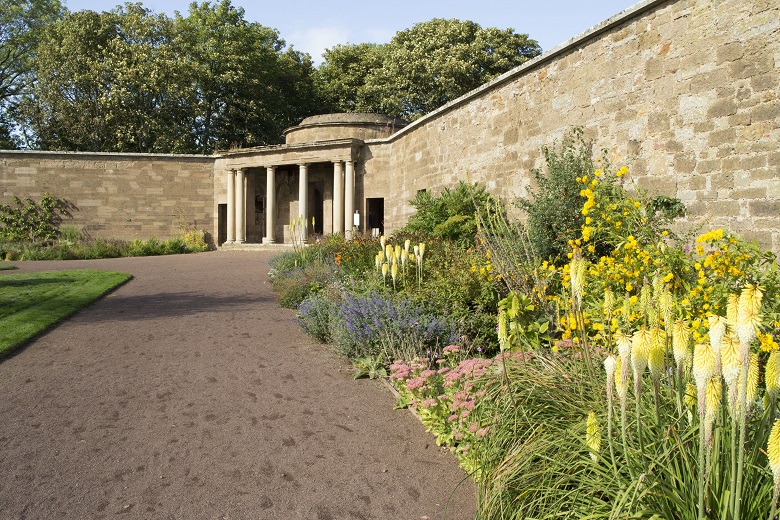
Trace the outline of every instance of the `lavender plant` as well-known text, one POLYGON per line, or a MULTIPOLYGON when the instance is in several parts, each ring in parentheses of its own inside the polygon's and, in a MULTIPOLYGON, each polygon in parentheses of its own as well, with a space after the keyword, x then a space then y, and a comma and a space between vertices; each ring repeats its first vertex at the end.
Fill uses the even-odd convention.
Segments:
POLYGON ((334 316, 333 339, 338 350, 343 354, 353 358, 369 356, 384 353, 385 359, 392 360, 401 358, 411 359, 407 356, 411 350, 418 356, 425 355, 428 350, 435 352, 458 339, 458 328, 446 319, 428 313, 420 306, 405 298, 386 295, 375 292, 367 296, 346 295, 345 299, 334 316))

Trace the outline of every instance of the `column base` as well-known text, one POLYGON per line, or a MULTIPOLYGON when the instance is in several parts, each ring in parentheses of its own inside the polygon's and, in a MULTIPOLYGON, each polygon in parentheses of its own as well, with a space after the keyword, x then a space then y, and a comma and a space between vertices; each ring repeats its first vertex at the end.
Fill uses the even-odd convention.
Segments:
POLYGON ((269 237, 263 237, 262 242, 264 244, 275 244, 275 241, 272 239, 267 238, 269 237))

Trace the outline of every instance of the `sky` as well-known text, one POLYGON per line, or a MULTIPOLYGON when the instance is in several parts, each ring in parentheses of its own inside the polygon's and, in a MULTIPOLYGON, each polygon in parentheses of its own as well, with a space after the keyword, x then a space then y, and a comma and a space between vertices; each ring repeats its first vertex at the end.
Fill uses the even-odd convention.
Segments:
MULTIPOLYGON (((479 23, 483 27, 513 28, 515 32, 528 34, 539 43, 544 51, 549 50, 610 17, 635 4, 638 0, 513 0, 491 1, 467 0, 362 0, 301 0, 291 1, 273 0, 233 0, 233 6, 244 8, 246 20, 277 29, 283 39, 297 50, 309 53, 317 66, 321 61, 324 50, 338 44, 387 43, 397 32, 434 18, 469 20, 479 23)), ((142 0, 142 4, 156 13, 164 13, 170 16, 176 11, 186 15, 191 0, 142 0)), ((86 9, 97 11, 109 10, 121 2, 93 0, 63 0, 70 12, 86 9)))

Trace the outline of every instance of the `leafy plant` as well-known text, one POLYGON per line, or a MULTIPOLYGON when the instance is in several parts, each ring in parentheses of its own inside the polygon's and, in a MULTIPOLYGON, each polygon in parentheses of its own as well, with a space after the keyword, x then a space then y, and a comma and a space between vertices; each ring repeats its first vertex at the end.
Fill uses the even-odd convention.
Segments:
POLYGON ((56 239, 59 227, 64 217, 71 217, 71 210, 76 209, 73 205, 63 199, 52 196, 48 193, 44 193, 38 203, 27 196, 23 200, 14 195, 13 200, 16 207, 9 205, 0 205, 0 221, 3 225, 0 229, 0 238, 7 241, 25 241, 32 242, 56 239))
POLYGON ((384 355, 381 353, 375 356, 367 356, 353 359, 352 363, 357 369, 353 379, 358 379, 366 377, 370 379, 376 379, 380 377, 384 378, 387 377, 387 372, 383 365, 384 361, 384 355))
POLYGON ((297 320, 302 330, 306 333, 319 341, 324 343, 331 340, 332 314, 333 311, 331 302, 321 293, 316 293, 308 296, 298 305, 297 320))
POLYGON ((472 243, 477 230, 477 219, 475 214, 485 211, 486 206, 494 203, 492 196, 485 191, 485 187, 460 181, 454 189, 445 188, 439 196, 434 196, 427 191, 420 191, 410 203, 417 211, 400 231, 415 234, 423 237, 428 236, 460 242, 472 243))
POLYGON ((578 178, 590 175, 596 169, 591 144, 585 141, 582 128, 576 127, 565 135, 558 149, 545 146, 542 150, 546 164, 546 171, 535 168, 532 172, 536 187, 527 186, 533 198, 520 200, 517 205, 527 213, 527 231, 534 253, 543 259, 559 262, 565 260, 567 254, 570 250, 569 241, 579 238, 584 217, 581 213, 583 200, 580 194, 581 188, 578 178))

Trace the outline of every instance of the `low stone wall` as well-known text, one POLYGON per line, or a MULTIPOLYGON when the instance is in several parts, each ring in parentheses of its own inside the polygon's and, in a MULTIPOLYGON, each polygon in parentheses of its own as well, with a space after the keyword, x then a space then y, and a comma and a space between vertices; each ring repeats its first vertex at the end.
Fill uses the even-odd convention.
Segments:
POLYGON ((385 224, 390 230, 403 224, 413 210, 407 203, 421 188, 437 192, 462 180, 485 183, 491 192, 508 199, 525 196, 533 168, 543 166, 542 146, 551 144, 575 125, 583 126, 596 150, 606 149, 614 166, 627 165, 637 183, 654 193, 680 197, 689 208, 689 222, 727 227, 780 253, 780 3, 775 0, 645 1, 513 71, 413 123, 388 139, 369 141, 364 168, 366 197, 385 197, 385 224))
POLYGON ((30 197, 36 200, 45 192, 65 199, 76 206, 72 220, 65 223, 80 228, 93 237, 130 240, 151 238, 166 239, 179 236, 182 228, 196 228, 211 232, 214 226, 213 193, 213 172, 214 158, 206 156, 181 156, 150 154, 118 154, 0 151, 0 202, 10 204, 13 196, 30 197))

